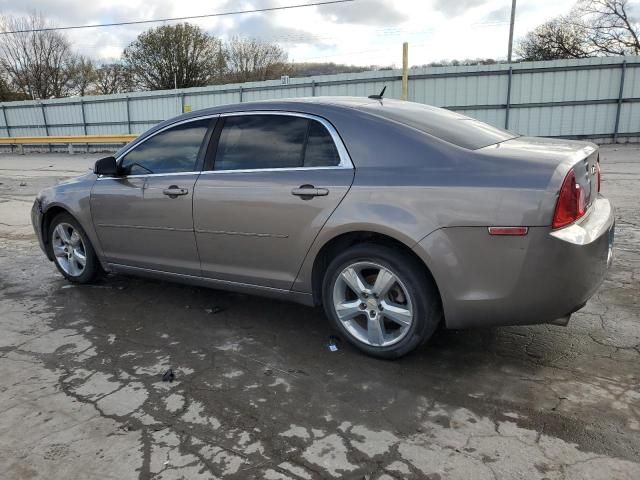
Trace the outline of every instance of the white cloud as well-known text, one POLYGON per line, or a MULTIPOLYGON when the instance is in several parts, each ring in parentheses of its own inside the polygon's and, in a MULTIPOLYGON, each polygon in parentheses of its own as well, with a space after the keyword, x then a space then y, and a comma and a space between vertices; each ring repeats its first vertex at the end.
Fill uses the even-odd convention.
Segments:
MULTIPOLYGON (((488 57, 505 58, 511 0, 356 0, 352 3, 287 10, 274 12, 192 20, 208 31, 223 38, 234 35, 260 38, 280 43, 295 61, 325 61, 369 65, 400 64, 402 41, 410 42, 410 64, 422 64, 441 59, 488 57)), ((17 15, 38 9, 52 22, 60 26, 184 16, 298 3, 291 0, 194 0, 187 1, 159 0, 152 2, 140 0, 55 0, 0 0, 0 9, 4 14, 17 15)), ((138 25, 66 31, 75 49, 86 55, 98 58, 115 58, 142 31, 157 24, 138 25)), ((516 37, 554 16, 567 12, 573 4, 573 0, 538 0, 520 5, 516 18, 516 37)))

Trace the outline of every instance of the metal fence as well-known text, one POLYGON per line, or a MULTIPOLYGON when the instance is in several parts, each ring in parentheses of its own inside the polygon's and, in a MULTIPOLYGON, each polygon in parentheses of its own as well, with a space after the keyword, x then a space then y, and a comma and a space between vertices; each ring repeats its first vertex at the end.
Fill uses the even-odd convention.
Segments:
MULTIPOLYGON (((640 140, 640 57, 628 56, 492 65, 417 68, 409 70, 409 100, 447 108, 495 125, 528 135, 573 138, 587 138, 602 142, 624 142, 640 140)), ((401 90, 401 70, 389 70, 290 79, 285 86, 280 80, 173 90, 69 98, 39 101, 0 103, 0 136, 27 136, 90 135, 140 133, 159 122, 183 112, 223 104, 278 98, 335 95, 366 96, 387 87, 385 97, 399 98, 401 90)))

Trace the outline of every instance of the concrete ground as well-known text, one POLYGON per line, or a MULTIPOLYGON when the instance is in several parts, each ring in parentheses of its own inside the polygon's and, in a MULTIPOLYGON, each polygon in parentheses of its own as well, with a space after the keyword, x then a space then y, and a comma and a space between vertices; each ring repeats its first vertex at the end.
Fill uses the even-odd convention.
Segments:
POLYGON ((37 190, 89 168, 96 156, 0 156, 0 477, 7 479, 177 478, 284 479, 342 478, 515 479, 639 479, 640 470, 640 147, 602 148, 603 190, 617 205, 616 259, 600 291, 567 327, 544 326, 441 332, 417 353, 392 363, 369 358, 342 343, 336 353, 326 348, 331 331, 321 311, 282 302, 160 282, 113 276, 94 286, 75 286, 66 282, 39 250, 27 216, 37 190), (170 366, 177 373, 174 383, 161 382, 161 374, 170 366))

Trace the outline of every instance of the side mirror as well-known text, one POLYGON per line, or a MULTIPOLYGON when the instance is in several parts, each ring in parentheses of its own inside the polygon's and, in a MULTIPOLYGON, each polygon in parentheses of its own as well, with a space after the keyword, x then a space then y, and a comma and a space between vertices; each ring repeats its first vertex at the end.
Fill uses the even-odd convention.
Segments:
POLYGON ((117 176, 118 172, 116 160, 113 156, 110 156, 97 160, 94 167, 94 173, 98 175, 113 176, 117 176))

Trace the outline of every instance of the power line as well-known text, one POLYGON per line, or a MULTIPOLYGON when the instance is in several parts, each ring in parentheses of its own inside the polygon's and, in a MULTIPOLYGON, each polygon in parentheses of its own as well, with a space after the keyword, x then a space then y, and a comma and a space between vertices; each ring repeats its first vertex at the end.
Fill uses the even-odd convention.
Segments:
POLYGON ((75 26, 53 27, 0 32, 1 35, 24 33, 30 33, 50 31, 67 30, 91 28, 97 28, 128 25, 133 25, 174 21, 215 17, 227 16, 251 13, 258 13, 285 10, 315 6, 321 6, 351 2, 356 0, 330 0, 319 2, 282 6, 224 12, 209 14, 146 20, 123 22, 110 23, 86 25, 75 26))

